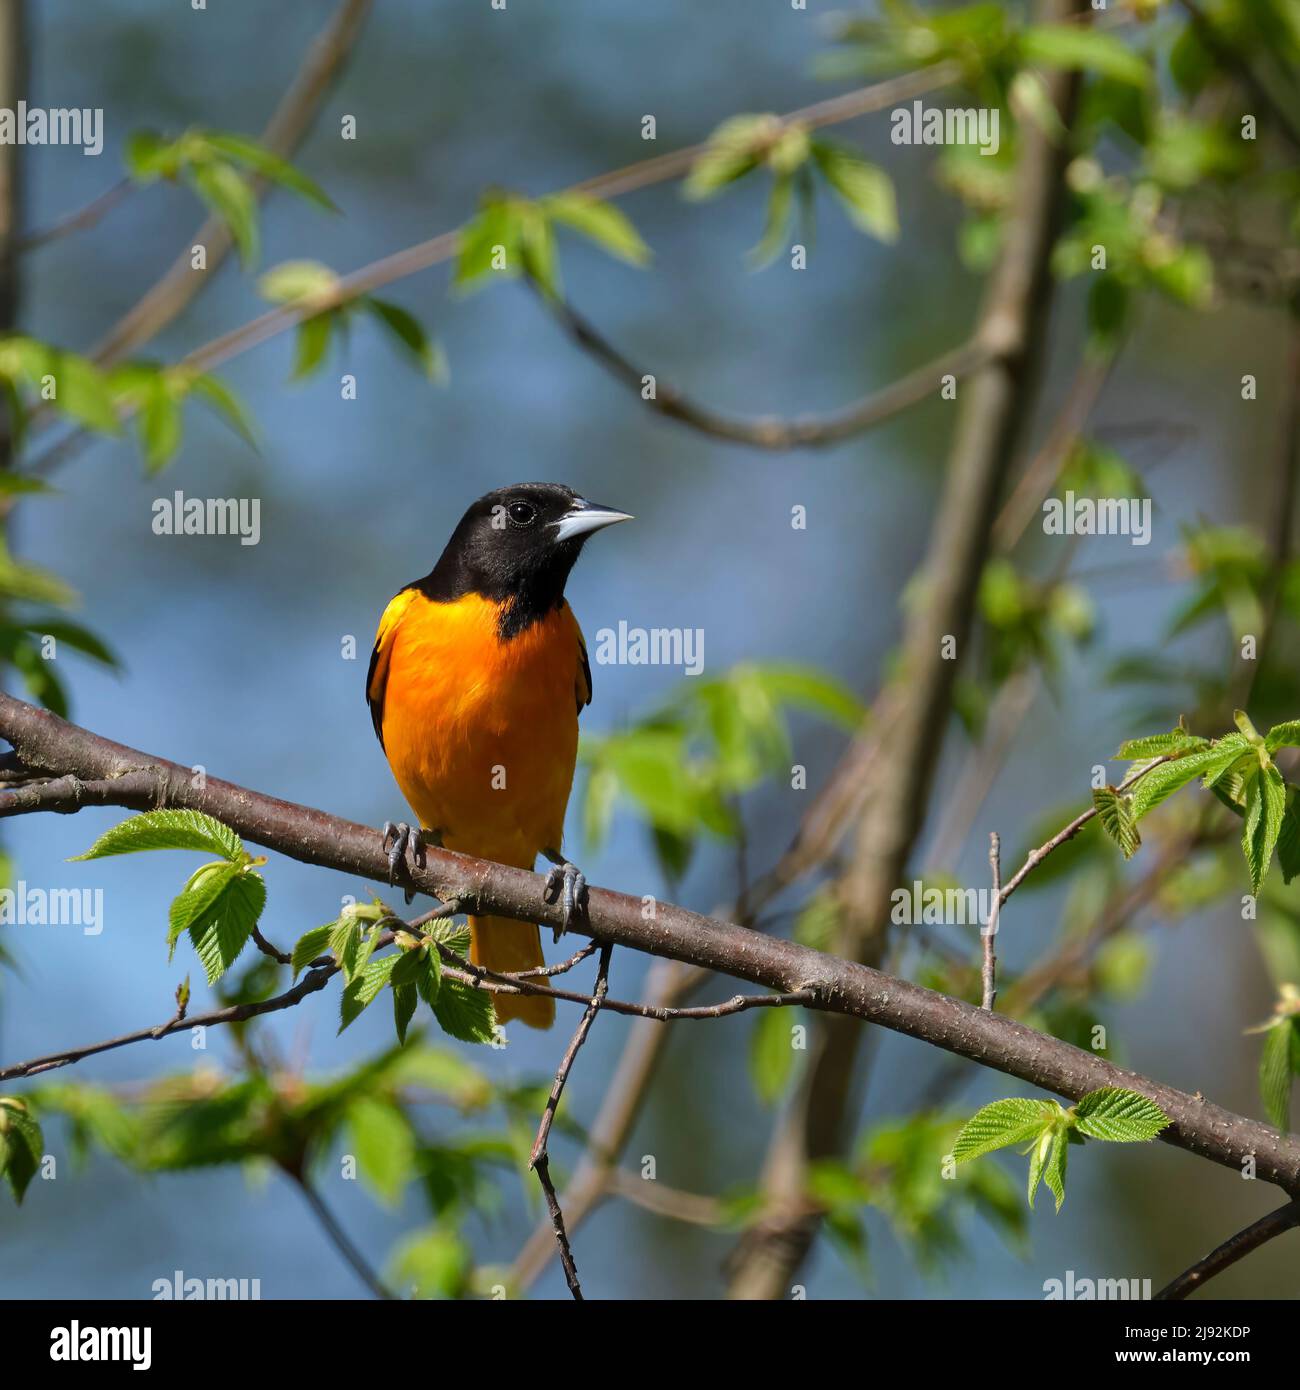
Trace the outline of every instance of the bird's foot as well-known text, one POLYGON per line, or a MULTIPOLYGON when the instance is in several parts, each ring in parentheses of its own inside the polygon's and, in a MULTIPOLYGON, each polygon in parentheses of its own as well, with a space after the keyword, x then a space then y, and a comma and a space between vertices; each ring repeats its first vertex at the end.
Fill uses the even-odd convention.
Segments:
POLYGON ((425 846, 421 831, 403 822, 386 821, 383 827, 382 845, 388 856, 390 884, 397 885, 400 876, 408 881, 403 885, 406 903, 411 903, 415 891, 409 886, 410 872, 406 857, 409 851, 411 864, 418 868, 424 868, 426 864, 425 846))
POLYGON ((587 910, 588 885, 585 877, 576 865, 564 858, 557 850, 543 850, 544 855, 554 864, 546 879, 544 895, 547 902, 560 901, 562 908, 562 924, 554 929, 554 939, 557 943, 560 938, 587 910))

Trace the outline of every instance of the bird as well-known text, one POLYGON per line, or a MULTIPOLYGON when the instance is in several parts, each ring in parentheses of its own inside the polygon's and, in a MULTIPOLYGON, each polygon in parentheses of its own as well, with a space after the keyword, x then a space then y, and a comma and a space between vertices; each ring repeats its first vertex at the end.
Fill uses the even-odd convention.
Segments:
MULTIPOLYGON (((379 622, 366 680, 366 697, 381 748, 418 825, 386 822, 382 836, 394 883, 409 854, 419 864, 427 843, 531 871, 539 854, 551 861, 546 897, 561 902, 564 928, 586 910, 586 877, 562 852, 563 826, 576 765, 579 715, 592 698, 591 669, 583 634, 563 592, 586 541, 599 530, 633 518, 627 513, 590 502, 566 485, 534 482, 494 489, 468 507, 429 574, 403 587, 388 603, 379 622)), ((539 927, 509 919, 470 915, 471 962, 497 973, 519 972, 544 965, 539 927)), ((515 1020, 545 1030, 554 1022, 554 1000, 547 996, 497 993, 493 1001, 498 1024, 515 1020)))

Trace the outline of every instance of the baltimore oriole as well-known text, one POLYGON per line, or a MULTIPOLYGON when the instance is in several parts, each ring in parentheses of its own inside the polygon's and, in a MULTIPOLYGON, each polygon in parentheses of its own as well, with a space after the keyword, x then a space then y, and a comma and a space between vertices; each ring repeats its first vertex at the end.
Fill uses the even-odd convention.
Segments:
MULTIPOLYGON (((563 595, 566 581, 590 533, 630 517, 626 513, 594 505, 561 484, 531 483, 491 491, 468 508, 431 573, 400 590, 381 617, 367 677, 366 693, 374 726, 400 790, 418 818, 419 828, 386 823, 383 839, 394 877, 409 848, 418 856, 423 841, 530 871, 540 853, 553 862, 547 893, 562 898, 566 924, 585 902, 586 879, 561 853, 563 825, 576 762, 579 711, 592 700, 590 666, 581 630, 563 595)), ((539 928, 507 919, 470 916, 472 961, 496 972, 517 972, 543 965, 539 928)), ((554 1021, 553 1000, 542 996, 496 995, 496 1017, 547 1029, 554 1021)))

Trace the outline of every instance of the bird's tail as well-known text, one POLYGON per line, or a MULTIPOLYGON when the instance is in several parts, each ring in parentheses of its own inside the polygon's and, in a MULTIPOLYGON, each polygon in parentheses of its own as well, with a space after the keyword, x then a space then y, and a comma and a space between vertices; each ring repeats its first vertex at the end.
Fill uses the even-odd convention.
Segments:
MULTIPOLYGON (((538 925, 502 918, 470 916, 471 942, 470 958, 472 962, 494 972, 509 973, 532 969, 545 964, 538 925)), ((539 995, 494 994, 493 999, 497 1021, 504 1024, 517 1018, 532 1028, 549 1029, 555 1017, 554 999, 539 995)))

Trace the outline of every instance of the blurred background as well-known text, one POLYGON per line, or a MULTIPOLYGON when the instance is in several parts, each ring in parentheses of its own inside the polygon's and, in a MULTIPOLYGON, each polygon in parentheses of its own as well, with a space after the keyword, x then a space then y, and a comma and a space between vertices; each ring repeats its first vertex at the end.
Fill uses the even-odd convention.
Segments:
MULTIPOLYGON (((387 288, 446 350, 449 380, 433 387, 363 322, 315 376, 291 384, 292 338, 276 337, 221 369, 257 423, 257 454, 206 413, 187 411, 184 444, 165 475, 146 476, 132 442, 96 439, 57 470, 58 496, 26 501, 10 524, 14 550, 60 573, 82 596, 76 616, 112 645, 121 670, 61 659, 74 719, 99 733, 257 789, 377 826, 405 812, 363 705, 365 665, 378 616, 393 591, 427 570, 468 502, 512 480, 555 479, 637 518, 588 546, 568 591, 585 631, 628 625, 703 629, 706 678, 742 662, 791 662, 828 672, 870 701, 901 632, 900 593, 925 552, 953 418, 938 398, 826 451, 767 452, 712 440, 654 415, 571 343, 519 282, 457 297, 443 265, 387 288), (261 543, 152 534, 152 502, 177 488, 192 496, 261 498, 261 543), (356 375, 356 400, 339 398, 342 372, 356 375)), ((338 203, 337 217, 273 189, 263 206, 261 266, 307 257, 345 271, 464 223, 489 184, 535 195, 703 138, 731 114, 792 110, 854 85, 813 75, 831 37, 827 6, 772 0, 641 6, 386 2, 376 7, 295 162, 338 203), (657 142, 641 140, 643 115, 656 116, 657 142)), ((1188 600, 1185 526, 1269 523, 1286 369, 1287 317, 1270 304, 1225 295, 1207 312, 1146 296, 1091 424, 1144 480, 1156 504, 1150 546, 1104 537, 1081 542, 1069 565, 1090 609, 1088 641, 1063 644, 1052 679, 1036 684, 969 828, 942 865, 927 856, 972 744, 954 724, 916 867, 985 887, 988 830, 999 829, 1009 857, 1087 798, 1093 765, 1192 706, 1175 685, 1138 691, 1111 678, 1130 652, 1214 675, 1228 646, 1212 624, 1167 640, 1170 619, 1188 600), (1258 402, 1240 400, 1245 372, 1258 376, 1258 402)), ((956 251, 965 210, 938 179, 936 150, 891 144, 885 112, 835 131, 893 177, 902 233, 894 246, 865 237, 824 197, 807 269, 746 267, 764 218, 764 189, 751 179, 699 206, 669 182, 619 200, 655 256, 642 272, 573 237, 562 243, 565 293, 638 363, 725 413, 795 415, 834 409, 938 355, 969 332, 982 282, 956 251)), ((21 1208, 0 1201, 3 1297, 143 1297, 172 1274, 260 1279, 263 1297, 343 1298, 365 1293, 290 1182, 232 1166, 139 1176, 96 1149, 75 1173, 60 1121, 49 1121, 45 1146, 60 1160, 57 1183, 36 1181, 21 1208)), ((131 131, 205 126, 256 135, 332 8, 327 3, 178 5, 45 0, 29 7, 30 102, 105 109, 104 154, 49 147, 26 152, 24 226, 44 228, 115 182, 131 131)), ((865 1210, 867 1276, 837 1242, 819 1241, 803 1277, 810 1297, 1042 1297, 1044 1279, 1083 1275, 1164 1279, 1275 1202, 1272 1193, 1175 1149, 1092 1146, 1075 1161, 1063 1210, 1041 1200, 1018 1241, 977 1213, 960 1217, 957 1247, 928 1263, 885 1213, 865 1210)), ((0 974, 0 1060, 11 1061, 163 1020, 190 959, 165 960, 166 909, 190 861, 146 855, 68 866, 120 812, 10 820, 3 840, 16 877, 36 886, 103 886, 105 929, 4 928, 15 969, 0 974)), ((1240 907, 1241 880, 1203 909, 1139 916, 1141 983, 1105 1002, 1112 1058, 1256 1116, 1259 1041, 1242 1030, 1268 1017, 1276 991, 1240 907)), ((754 1186, 773 1120, 750 1079, 754 1013, 677 1028, 626 1155, 632 1171, 651 1153, 663 1184, 723 1197, 754 1186)), ((133 193, 93 227, 23 256, 19 327, 45 340, 86 351, 188 244, 202 211, 189 189, 158 183, 133 193)), ((615 1197, 583 1223, 574 1245, 589 1298, 720 1297, 735 1233, 670 1220, 615 1197)), ((260 1026, 314 1077, 341 1072, 391 1044, 388 1008, 374 1008, 338 1037, 333 990, 260 1026)), ((636 810, 624 803, 599 846, 583 842, 581 770, 570 813, 568 850, 596 884, 665 896, 669 888, 636 810)), ((263 930, 284 946, 372 886, 273 857, 263 930)), ((908 1115, 951 1060, 908 1038, 879 1036, 857 1129, 908 1115)), ((375 1267, 427 1216, 418 1191, 387 1206, 325 1161, 318 1189, 375 1267)), ((234 258, 144 354, 169 363, 266 307, 234 258)), ((196 1063, 237 1070, 240 1056, 219 1028, 196 1059, 184 1035, 90 1059, 75 1079, 126 1090, 196 1063)), ((461 1227, 479 1265, 508 1265, 539 1218, 535 1184, 506 1168, 495 1175, 498 1210, 466 1215, 461 1227)), ((662 666, 597 666, 586 732, 619 732, 672 696, 682 676, 662 666)), ((563 1009, 553 1034, 516 1030, 504 1052, 443 1041, 503 1087, 548 1080, 577 1013, 563 1009)), ((1030 445, 1040 441, 1073 378, 1085 329, 1084 296, 1072 281, 1059 294, 1030 445)), ((766 867, 789 841, 808 798, 780 776, 744 798, 748 863, 766 867)), ((1008 906, 999 951, 1013 972, 1056 934, 1071 890, 1064 875, 1008 906)), ((580 1124, 591 1120, 631 1021, 602 1017, 569 1084, 564 1106, 580 1124)), ((704 912, 736 891, 735 846, 706 836, 673 897, 704 912)), ((1300 1274, 1283 1240, 1221 1279, 1221 1296, 1296 1296, 1300 1274)), ((845 745, 845 730, 796 713, 791 744, 815 791, 845 745)), ((970 1065, 953 1103, 960 1112, 1028 1088, 970 1065)), ((649 961, 617 951, 612 990, 637 999, 649 961)), ((443 1107, 429 1123, 446 1137, 487 1127, 443 1107)), ((566 1295, 553 1261, 531 1292, 566 1295)), ((1024 1160, 990 1157, 1020 1193, 1024 1160)), ((975 961, 975 931, 954 930, 953 948, 975 961)), ((579 1144, 558 1138, 555 1165, 569 1171, 579 1144)))

